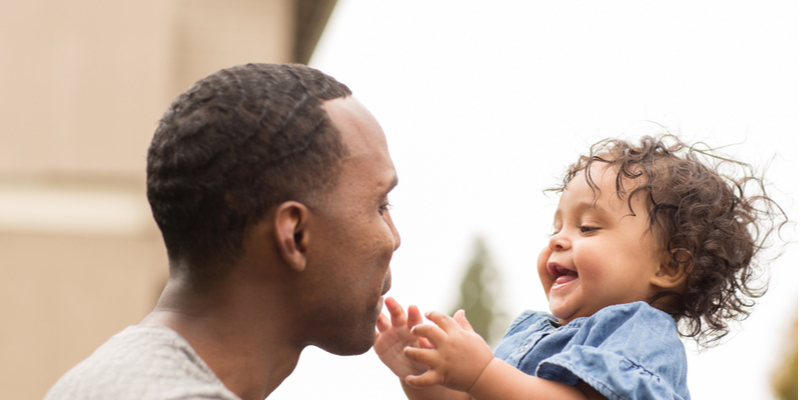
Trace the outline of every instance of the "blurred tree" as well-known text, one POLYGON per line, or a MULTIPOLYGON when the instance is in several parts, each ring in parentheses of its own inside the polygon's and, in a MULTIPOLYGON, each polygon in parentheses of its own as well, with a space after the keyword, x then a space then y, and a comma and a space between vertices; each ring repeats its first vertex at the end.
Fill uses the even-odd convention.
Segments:
POLYGON ((467 317, 476 332, 484 338, 492 347, 500 337, 507 324, 507 315, 498 306, 498 301, 501 291, 499 274, 490 258, 484 240, 480 237, 476 237, 473 247, 473 255, 468 265, 460 286, 460 298, 455 308, 450 315, 459 309, 464 309, 467 317))
POLYGON ((793 330, 789 336, 789 340, 787 340, 788 350, 785 354, 781 364, 774 374, 773 379, 773 389, 777 398, 781 400, 798 400, 798 341, 797 334, 798 324, 796 318, 793 330))

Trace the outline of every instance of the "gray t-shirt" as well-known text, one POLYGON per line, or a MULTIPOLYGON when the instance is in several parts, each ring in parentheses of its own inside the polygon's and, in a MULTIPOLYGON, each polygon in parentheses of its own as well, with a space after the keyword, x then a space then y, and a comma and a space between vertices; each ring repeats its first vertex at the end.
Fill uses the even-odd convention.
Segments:
POLYGON ((240 400, 234 393, 227 389, 185 339, 169 328, 156 326, 130 326, 110 339, 86 359, 67 372, 49 391, 44 400, 84 399, 89 400, 112 399, 155 399, 207 399, 240 400))

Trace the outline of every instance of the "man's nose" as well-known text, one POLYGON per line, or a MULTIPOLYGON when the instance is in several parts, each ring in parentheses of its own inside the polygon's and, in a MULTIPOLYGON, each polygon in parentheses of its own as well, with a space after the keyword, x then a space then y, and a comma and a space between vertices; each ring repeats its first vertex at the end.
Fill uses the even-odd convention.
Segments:
POLYGON ((388 224, 390 228, 393 237, 394 243, 394 249, 395 251, 399 248, 401 243, 401 239, 399 233, 394 224, 391 218, 391 216, 388 216, 388 224))

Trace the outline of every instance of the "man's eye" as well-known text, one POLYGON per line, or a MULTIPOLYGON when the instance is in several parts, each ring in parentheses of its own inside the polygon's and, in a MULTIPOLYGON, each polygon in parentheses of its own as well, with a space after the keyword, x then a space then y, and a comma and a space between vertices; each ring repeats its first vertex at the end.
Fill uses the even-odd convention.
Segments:
POLYGON ((379 213, 382 215, 386 212, 390 210, 393 206, 392 205, 387 203, 388 204, 386 204, 379 206, 379 213))

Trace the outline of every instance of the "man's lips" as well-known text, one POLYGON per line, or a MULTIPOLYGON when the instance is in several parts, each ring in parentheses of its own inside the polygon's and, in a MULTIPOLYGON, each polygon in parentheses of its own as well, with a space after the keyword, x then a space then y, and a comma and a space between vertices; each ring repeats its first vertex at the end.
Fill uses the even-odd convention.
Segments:
POLYGON ((382 288, 381 295, 382 296, 383 296, 390 290, 392 282, 391 273, 387 271, 387 275, 385 277, 382 288))

